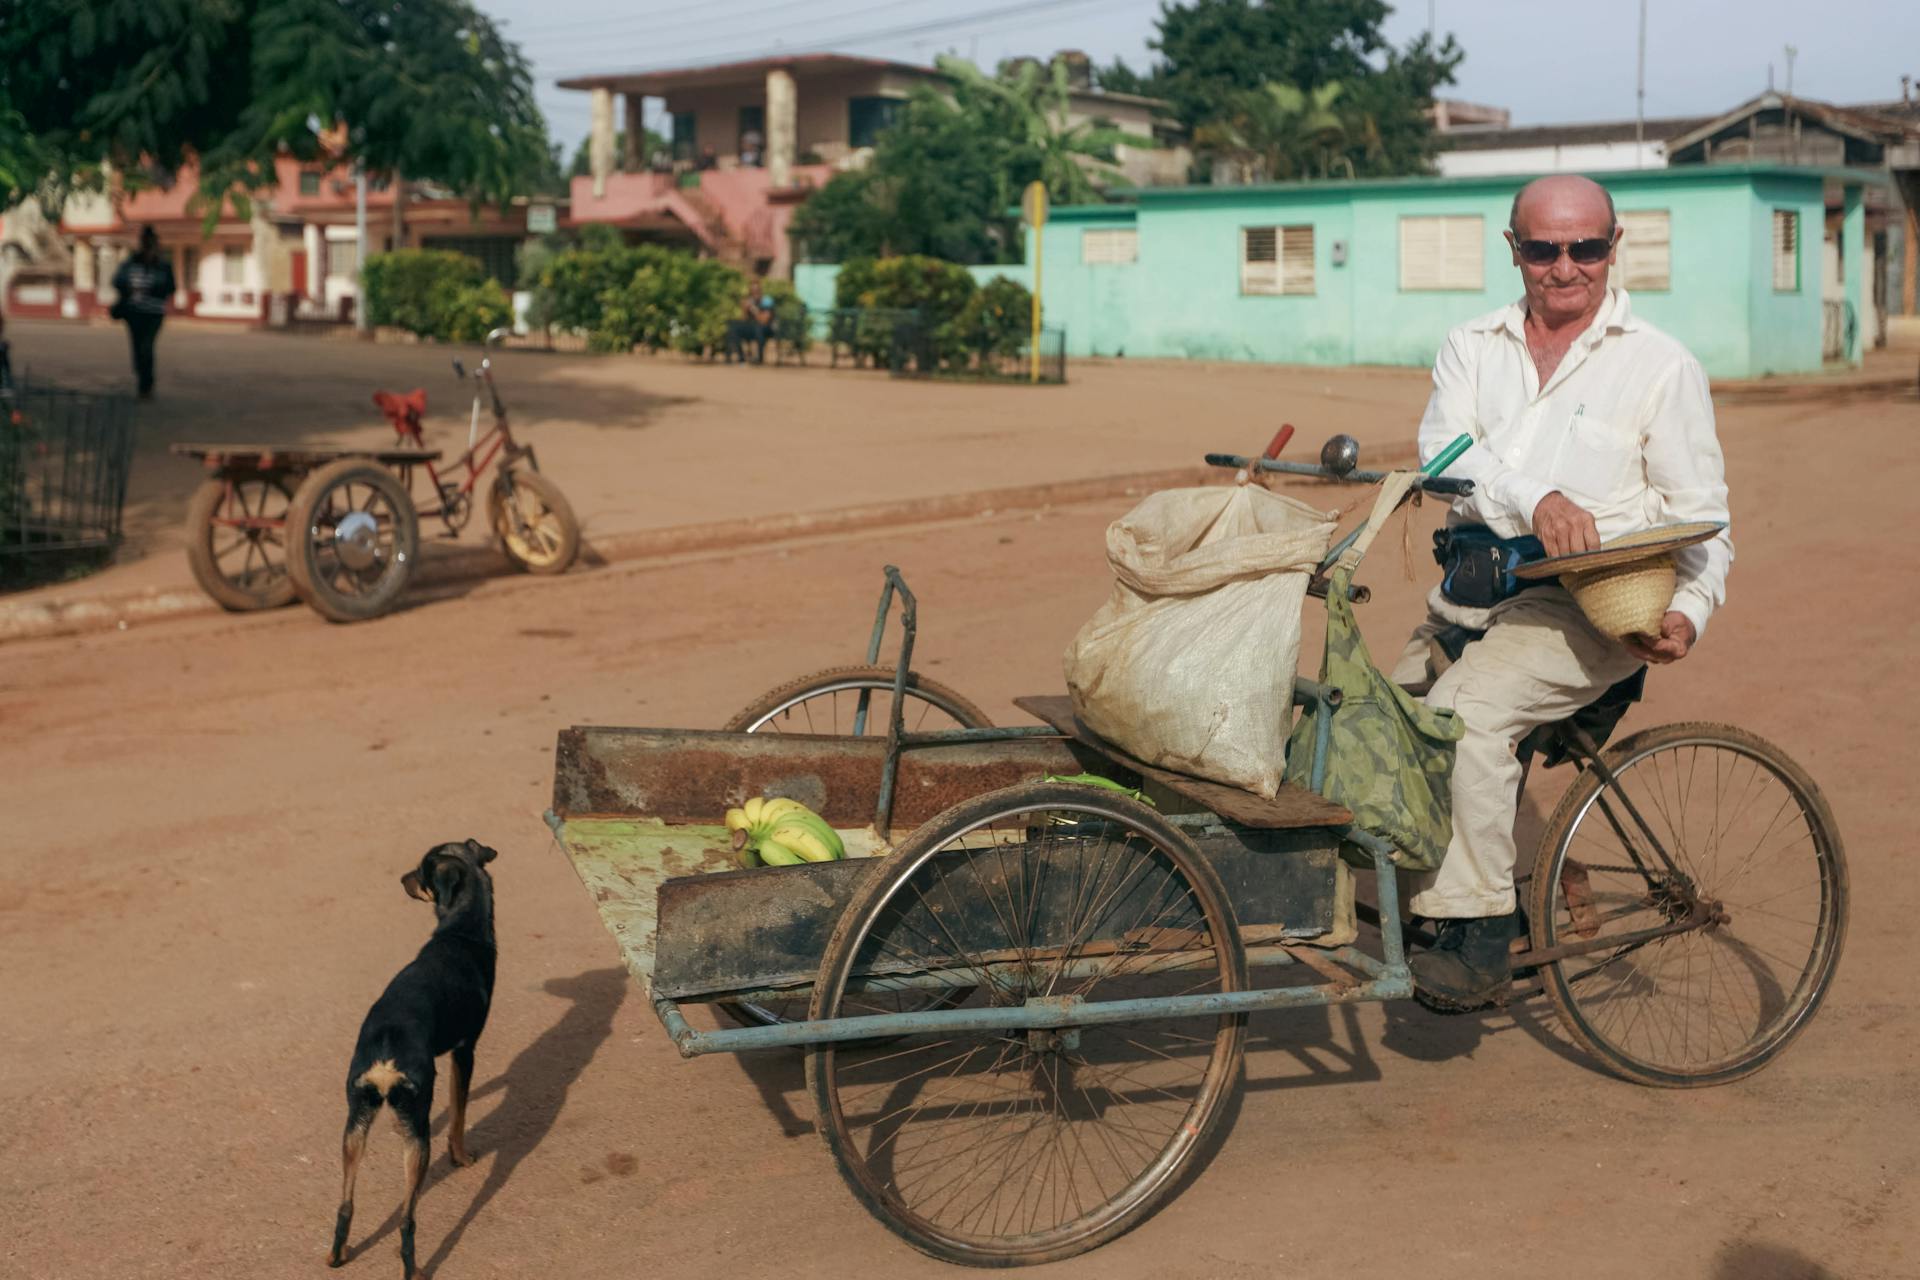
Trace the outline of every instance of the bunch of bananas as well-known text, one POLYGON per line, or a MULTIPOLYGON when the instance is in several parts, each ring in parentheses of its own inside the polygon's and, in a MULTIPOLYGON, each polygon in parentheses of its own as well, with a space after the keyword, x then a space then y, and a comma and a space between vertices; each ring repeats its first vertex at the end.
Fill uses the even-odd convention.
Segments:
POLYGON ((787 798, 764 799, 756 796, 740 807, 728 810, 725 821, 743 865, 749 868, 763 865, 784 866, 837 860, 844 857, 844 844, 836 831, 814 812, 798 802, 787 798))

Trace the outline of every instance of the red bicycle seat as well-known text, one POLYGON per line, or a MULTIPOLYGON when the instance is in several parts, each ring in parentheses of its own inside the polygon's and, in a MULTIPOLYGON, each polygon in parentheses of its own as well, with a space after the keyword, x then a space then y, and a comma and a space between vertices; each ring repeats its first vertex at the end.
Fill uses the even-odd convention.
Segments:
POLYGON ((385 415, 398 433, 403 436, 420 434, 422 418, 426 409, 426 392, 422 388, 403 395, 382 390, 374 392, 372 399, 385 415))

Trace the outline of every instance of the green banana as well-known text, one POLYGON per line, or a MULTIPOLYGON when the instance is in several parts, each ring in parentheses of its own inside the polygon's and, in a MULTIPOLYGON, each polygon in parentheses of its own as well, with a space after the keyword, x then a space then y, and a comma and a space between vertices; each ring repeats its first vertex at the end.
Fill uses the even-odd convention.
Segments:
POLYGON ((819 816, 809 811, 789 814, 774 823, 774 832, 778 834, 797 829, 806 833, 818 843, 823 856, 813 859, 820 861, 841 859, 845 852, 844 844, 837 832, 819 816))
POLYGON ((770 836, 762 839, 758 850, 761 861, 768 866, 788 866, 804 864, 808 860, 784 843, 770 836))
POLYGON ((745 830, 751 825, 744 808, 736 807, 728 810, 725 816, 725 826, 730 832, 745 830))
POLYGON ((809 862, 825 862, 835 860, 835 855, 831 847, 811 828, 796 822, 789 822, 778 827, 768 838, 787 847, 809 862))

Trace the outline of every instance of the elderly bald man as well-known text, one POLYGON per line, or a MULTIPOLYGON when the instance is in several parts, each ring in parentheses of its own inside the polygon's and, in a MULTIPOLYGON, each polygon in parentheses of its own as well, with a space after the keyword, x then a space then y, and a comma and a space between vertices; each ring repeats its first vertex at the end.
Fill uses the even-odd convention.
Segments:
MULTIPOLYGON (((1634 314, 1628 294, 1608 281, 1622 235, 1610 196, 1598 183, 1574 175, 1530 182, 1515 198, 1506 235, 1524 289, 1523 299, 1451 330, 1435 361, 1432 395, 1419 430, 1420 455, 1427 460, 1463 431, 1476 443, 1448 472, 1475 481, 1475 495, 1453 503, 1448 526, 1484 526, 1499 538, 1537 537, 1548 556, 1594 549, 1605 539, 1669 523, 1728 519, 1727 492, 1706 376, 1682 345, 1634 314)), ((1724 534, 1680 554, 1678 588, 1659 635, 1622 644, 1595 630, 1558 583, 1537 585, 1498 600, 1500 584, 1460 601, 1437 588, 1392 677, 1411 687, 1430 682, 1427 703, 1453 709, 1464 726, 1452 780, 1454 836, 1437 871, 1415 877, 1409 909, 1437 923, 1437 943, 1412 959, 1416 988, 1429 1003, 1456 1009, 1476 1008, 1502 996, 1510 980, 1509 943, 1522 932, 1513 885, 1516 850, 1513 830, 1522 771, 1515 746, 1531 729, 1569 716, 1648 663, 1670 663, 1688 656, 1722 599, 1733 546, 1724 534), (1450 661, 1436 638, 1459 640, 1456 627, 1484 633, 1450 661)))

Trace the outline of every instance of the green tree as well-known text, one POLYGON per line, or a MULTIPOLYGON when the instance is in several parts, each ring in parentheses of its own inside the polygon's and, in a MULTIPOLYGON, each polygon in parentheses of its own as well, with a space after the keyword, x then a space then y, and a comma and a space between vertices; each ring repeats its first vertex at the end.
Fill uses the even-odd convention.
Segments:
POLYGON ((1187 5, 1163 8, 1155 48, 1160 55, 1148 80, 1151 92, 1168 99, 1199 142, 1210 125, 1228 131, 1251 114, 1249 95, 1275 83, 1309 93, 1336 82, 1342 86, 1339 114, 1347 133, 1343 153, 1356 176, 1377 176, 1422 172, 1430 166, 1433 144, 1425 110, 1436 89, 1450 83, 1463 54, 1450 35, 1437 45, 1423 34, 1403 49, 1392 48, 1380 29, 1391 9, 1383 0, 1193 0, 1187 5))
POLYGON ((1045 66, 1032 59, 1016 61, 991 78, 963 59, 941 54, 935 64, 955 85, 959 104, 993 103, 1000 109, 993 114, 1011 122, 1017 131, 1014 142, 1038 157, 1040 179, 1047 184, 1050 198, 1063 203, 1089 203, 1101 195, 1089 171, 1111 178, 1117 167, 1113 150, 1120 145, 1154 147, 1152 138, 1126 132, 1103 120, 1070 121, 1071 92, 1068 65, 1060 58, 1045 66))
POLYGON ((1101 198, 1096 178, 1113 172, 1113 148, 1120 145, 1152 146, 1153 140, 1121 131, 1102 121, 1069 121, 1065 64, 1016 63, 989 77, 964 61, 941 57, 938 64, 953 86, 950 98, 928 88, 917 91, 878 142, 867 168, 837 175, 798 211, 789 229, 804 256, 820 262, 908 254, 964 263, 988 263, 1018 258, 1018 220, 1009 215, 1029 181, 1044 180, 1055 201, 1081 203, 1101 198))
MULTIPOLYGON (((571 179, 591 174, 591 138, 584 138, 579 144, 565 170, 565 176, 571 179)), ((648 164, 656 152, 669 149, 669 144, 663 136, 651 129, 645 129, 643 135, 640 157, 642 165, 648 164)), ((626 132, 623 128, 615 133, 613 152, 617 166, 625 152, 626 132)))
POLYGON ((1369 122, 1340 102, 1345 86, 1334 80, 1307 92, 1288 84, 1271 83, 1258 89, 1238 92, 1229 101, 1226 113, 1194 130, 1195 147, 1237 167, 1240 182, 1340 176, 1353 177, 1356 171, 1347 147, 1356 134, 1365 139, 1369 122))
POLYGON ((75 0, 0 0, 0 122, 0 170, 1 196, 97 178, 105 162, 131 183, 161 179, 191 160, 201 165, 200 195, 209 202, 272 182, 274 157, 357 159, 371 169, 435 182, 473 198, 503 199, 538 186, 551 161, 527 63, 515 45, 466 0, 75 0))

